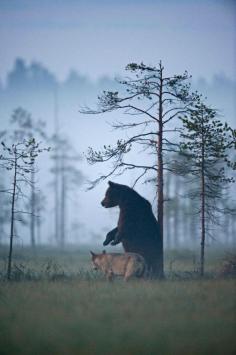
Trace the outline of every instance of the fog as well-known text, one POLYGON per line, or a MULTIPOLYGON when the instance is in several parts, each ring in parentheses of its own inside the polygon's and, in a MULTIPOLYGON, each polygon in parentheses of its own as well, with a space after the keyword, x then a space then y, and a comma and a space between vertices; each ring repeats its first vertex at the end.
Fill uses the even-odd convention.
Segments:
MULTIPOLYGON (((82 179, 69 187, 66 199, 66 244, 80 243, 85 244, 101 242, 108 231, 117 224, 118 209, 104 209, 100 204, 107 187, 107 181, 103 181, 93 189, 88 190, 89 182, 110 171, 112 164, 101 164, 89 165, 84 155, 90 146, 98 150, 108 144, 114 144, 120 138, 127 138, 130 132, 113 130, 109 123, 123 119, 121 112, 99 115, 85 115, 79 112, 85 106, 96 108, 97 96, 104 90, 119 90, 118 85, 114 78, 126 75, 124 68, 131 61, 144 62, 155 65, 162 59, 168 74, 182 74, 186 68, 192 76, 192 87, 208 97, 209 104, 218 109, 222 119, 234 126, 236 110, 235 101, 236 88, 234 40, 235 40, 234 7, 233 2, 207 2, 198 6, 192 1, 179 3, 172 1, 167 4, 163 1, 156 3, 150 0, 146 3, 129 1, 114 5, 103 0, 100 5, 93 1, 88 5, 82 1, 58 2, 58 7, 46 1, 31 3, 26 1, 18 2, 14 1, 10 2, 2 1, 0 5, 1 10, 0 21, 1 54, 0 73, 0 114, 1 130, 11 131, 10 119, 14 110, 20 106, 32 114, 33 120, 42 119, 46 124, 45 130, 48 137, 54 136, 56 121, 59 135, 70 142, 72 149, 71 155, 79 154, 81 159, 75 162, 75 166, 81 173, 82 179), (197 12, 199 16, 192 16, 197 12)), ((53 149, 52 143, 45 140, 42 145, 52 146, 52 151, 43 153, 38 162, 37 187, 46 197, 45 208, 40 217, 42 222, 40 243, 56 243, 54 225, 55 202, 53 176, 51 172, 53 149)), ((140 182, 135 187, 138 192, 152 203, 154 212, 156 212, 155 185, 140 182)), ((29 225, 18 224, 16 243, 27 245, 30 241, 29 225)), ((110 177, 111 180, 132 186, 137 176, 135 171, 120 176, 110 177)), ((4 224, 2 242, 8 241, 9 219, 4 224)), ((231 222, 228 240, 232 243, 236 225, 231 222)), ((218 243, 224 243, 224 227, 218 230, 218 243)), ((6 188, 9 184, 8 175, 1 172, 2 181, 6 188)), ((187 245, 180 226, 180 244, 187 245)), ((145 161, 153 158, 145 154, 141 156, 145 161)), ((171 223, 174 234, 175 222, 172 218, 171 223)), ((183 222, 186 217, 183 212, 180 218, 183 222)), ((139 159, 137 151, 132 158, 139 159)), ((229 222, 225 219, 223 226, 229 222)))

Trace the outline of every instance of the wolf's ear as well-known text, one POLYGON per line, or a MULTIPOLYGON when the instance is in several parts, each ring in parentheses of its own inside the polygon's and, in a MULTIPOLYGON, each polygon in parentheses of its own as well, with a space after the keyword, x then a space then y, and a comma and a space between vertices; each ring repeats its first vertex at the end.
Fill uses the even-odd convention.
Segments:
POLYGON ((93 258, 96 254, 94 252, 90 251, 90 253, 92 256, 93 258))
POLYGON ((106 250, 102 250, 104 251, 101 253, 106 254, 106 250))

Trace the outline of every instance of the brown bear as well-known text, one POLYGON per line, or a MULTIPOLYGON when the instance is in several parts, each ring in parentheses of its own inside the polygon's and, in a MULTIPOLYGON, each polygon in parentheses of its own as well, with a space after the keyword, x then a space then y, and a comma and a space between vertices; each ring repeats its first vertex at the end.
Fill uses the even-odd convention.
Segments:
POLYGON ((143 256, 147 264, 149 271, 155 276, 162 277, 162 242, 158 223, 152 211, 151 204, 130 187, 109 181, 109 185, 104 198, 101 203, 103 207, 107 208, 119 206, 120 210, 120 213, 117 227, 110 231, 107 235, 103 245, 109 245, 107 244, 115 245, 121 242, 126 253, 127 252, 137 253, 143 256))

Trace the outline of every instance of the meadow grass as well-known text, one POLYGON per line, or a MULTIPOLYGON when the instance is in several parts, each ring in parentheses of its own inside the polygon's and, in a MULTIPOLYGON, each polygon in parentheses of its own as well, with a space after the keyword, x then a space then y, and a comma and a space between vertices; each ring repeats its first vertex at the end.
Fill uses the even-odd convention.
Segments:
MULTIPOLYGON (((176 278, 170 277, 163 281, 149 280, 136 280, 126 283, 119 279, 110 284, 100 275, 93 274, 88 268, 88 258, 82 252, 79 265, 86 265, 82 272, 75 272, 76 259, 69 252, 60 256, 56 253, 53 260, 56 264, 61 260, 63 265, 67 267, 66 272, 59 277, 52 278, 53 271, 45 277, 26 278, 22 281, 1 281, 0 286, 0 354, 41 354, 58 355, 62 354, 109 355, 123 354, 134 355, 164 354, 172 355, 185 354, 189 355, 200 354, 221 355, 234 354, 236 350, 235 285, 235 279, 223 279, 216 277, 209 277, 205 279, 180 277, 176 278)), ((29 258, 22 259, 39 270, 48 257, 38 257, 34 266, 29 254, 29 258)), ((179 267, 180 273, 188 270, 192 271, 193 266, 186 256, 185 264, 188 266, 184 270, 184 260, 179 267)), ((19 257, 18 263, 23 262, 19 257)))

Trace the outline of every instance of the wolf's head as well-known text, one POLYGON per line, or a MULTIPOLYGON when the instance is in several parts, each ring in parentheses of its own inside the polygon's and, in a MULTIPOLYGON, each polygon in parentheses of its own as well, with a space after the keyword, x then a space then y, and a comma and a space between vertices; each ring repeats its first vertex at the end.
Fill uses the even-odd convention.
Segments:
POLYGON ((101 269, 102 260, 104 255, 105 253, 106 255, 106 251, 104 249, 102 254, 95 254, 94 252, 90 251, 93 267, 94 270, 98 270, 101 269))

